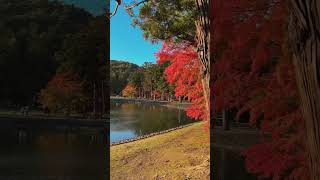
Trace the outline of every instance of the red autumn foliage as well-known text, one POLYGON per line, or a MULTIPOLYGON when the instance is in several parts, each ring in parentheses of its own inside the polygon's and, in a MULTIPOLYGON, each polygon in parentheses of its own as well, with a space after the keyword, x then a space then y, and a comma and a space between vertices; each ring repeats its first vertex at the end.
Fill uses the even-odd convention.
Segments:
POLYGON ((176 44, 171 42, 163 43, 163 46, 156 55, 157 59, 158 59, 157 63, 161 64, 165 62, 170 61, 170 65, 165 69, 165 73, 167 81, 171 84, 175 84, 175 97, 183 96, 188 98, 192 102, 192 106, 187 109, 187 115, 195 119, 200 119, 204 120, 206 116, 205 106, 205 101, 202 88, 200 72, 200 62, 197 54, 193 46, 184 43, 176 44))
POLYGON ((62 90, 67 91, 70 93, 73 91, 76 91, 77 89, 81 89, 82 84, 79 80, 79 78, 78 76, 73 74, 69 72, 65 72, 63 73, 59 73, 54 76, 48 83, 47 87, 50 88, 58 88, 62 90))
POLYGON ((43 108, 48 108, 49 110, 54 112, 62 110, 68 112, 75 111, 79 111, 81 106, 86 100, 83 90, 83 83, 80 81, 78 76, 73 74, 69 72, 59 73, 54 76, 48 83, 46 88, 41 90, 39 98, 39 101, 43 108))
POLYGON ((306 157, 304 140, 304 123, 300 111, 300 106, 293 67, 287 52, 285 31, 287 15, 285 1, 264 0, 260 1, 236 0, 225 1, 221 0, 212 2, 213 21, 212 44, 215 63, 212 63, 211 71, 212 77, 211 91, 213 111, 216 113, 224 109, 238 108, 237 119, 244 112, 250 112, 250 125, 254 125, 261 119, 261 127, 262 143, 250 147, 242 153, 246 158, 246 166, 249 172, 256 174, 260 177, 264 178, 283 179, 307 179, 308 169, 306 161, 306 157))

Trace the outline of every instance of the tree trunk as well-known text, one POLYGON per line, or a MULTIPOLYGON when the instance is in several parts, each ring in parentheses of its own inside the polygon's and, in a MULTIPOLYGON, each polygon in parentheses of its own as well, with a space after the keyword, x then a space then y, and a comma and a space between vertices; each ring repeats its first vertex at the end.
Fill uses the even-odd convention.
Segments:
POLYGON ((210 50, 209 46, 210 42, 210 31, 209 10, 209 6, 210 8, 209 0, 196 0, 197 6, 199 10, 200 14, 198 20, 196 21, 197 35, 197 49, 198 55, 202 65, 201 70, 202 76, 203 74, 202 85, 205 99, 206 117, 205 119, 209 124, 210 120, 210 84, 209 86, 210 78, 210 50))
POLYGON ((210 121, 210 84, 209 86, 210 79, 210 75, 208 72, 202 80, 202 87, 204 95, 205 101, 206 114, 205 121, 206 121, 211 124, 210 121))
POLYGON ((291 0, 291 9, 289 28, 289 44, 291 51, 295 68, 297 83, 299 90, 301 102, 301 110, 305 121, 307 141, 306 142, 308 152, 309 160, 310 179, 314 180, 318 180, 320 176, 320 37, 320 20, 319 16, 320 12, 320 0, 291 0))

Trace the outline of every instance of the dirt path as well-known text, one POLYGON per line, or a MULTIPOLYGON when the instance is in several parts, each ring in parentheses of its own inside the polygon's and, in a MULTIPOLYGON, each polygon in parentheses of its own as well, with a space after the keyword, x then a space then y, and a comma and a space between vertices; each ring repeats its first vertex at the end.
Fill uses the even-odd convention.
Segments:
POLYGON ((210 167, 210 146, 209 133, 204 130, 202 123, 197 123, 191 126, 164 134, 133 142, 114 146, 111 147, 110 161, 110 168, 111 180, 119 180, 123 179, 130 180, 139 180, 164 179, 168 180, 175 179, 181 180, 188 179, 199 179, 204 180, 209 179, 210 167))

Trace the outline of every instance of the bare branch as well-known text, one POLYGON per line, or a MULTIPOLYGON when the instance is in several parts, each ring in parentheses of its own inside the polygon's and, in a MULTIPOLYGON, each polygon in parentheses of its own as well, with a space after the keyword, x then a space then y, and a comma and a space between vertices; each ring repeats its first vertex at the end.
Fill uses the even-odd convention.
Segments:
MULTIPOLYGON (((150 1, 148 0, 143 0, 139 2, 137 2, 135 0, 132 2, 136 2, 131 4, 132 5, 125 5, 125 8, 124 8, 128 13, 128 14, 132 15, 132 9, 144 3, 150 1)), ((121 0, 116 0, 116 4, 117 3, 115 8, 113 12, 109 14, 108 18, 110 19, 112 17, 116 14, 118 9, 121 4, 121 0)))
POLYGON ((149 1, 150 0, 143 0, 137 3, 135 3, 129 6, 128 5, 124 8, 127 10, 132 9, 140 5, 141 4, 142 4, 149 1))
POLYGON ((112 17, 116 14, 118 9, 121 4, 121 0, 116 0, 116 6, 113 12, 109 14, 108 18, 110 19, 112 17))

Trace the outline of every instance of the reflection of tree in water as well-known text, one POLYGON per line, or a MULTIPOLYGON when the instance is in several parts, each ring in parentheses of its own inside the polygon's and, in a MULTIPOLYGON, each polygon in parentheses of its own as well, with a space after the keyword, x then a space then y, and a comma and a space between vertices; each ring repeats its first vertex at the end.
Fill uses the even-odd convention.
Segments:
MULTIPOLYGON (((15 157, 13 161, 4 161, 0 162, 0 168, 8 170, 10 172, 18 172, 24 175, 35 174, 39 174, 39 164, 43 164, 46 165, 48 171, 41 171, 41 175, 47 176, 58 173, 62 175, 67 174, 69 178, 74 175, 81 176, 89 173, 93 174, 97 174, 97 177, 92 177, 92 179, 103 179, 99 174, 105 167, 105 161, 106 143, 107 141, 105 132, 103 127, 99 128, 76 127, 68 128, 64 125, 60 126, 52 126, 51 124, 41 123, 39 126, 39 122, 33 123, 29 122, 21 124, 12 124, 15 120, 6 120, 8 123, 3 124, 0 128, 1 152, 1 156, 8 157, 15 157), (79 169, 81 169, 83 174, 79 174, 79 169)), ((18 176, 13 176, 8 179, 19 179, 18 176)))
POLYGON ((188 118, 187 117, 183 110, 173 109, 169 109, 165 107, 157 106, 153 106, 149 107, 146 107, 148 108, 142 112, 140 120, 135 123, 134 124, 135 128, 135 133, 139 135, 143 135, 172 128, 181 125, 185 124, 192 121, 188 118))
POLYGON ((130 103, 116 102, 112 102, 111 100, 110 105, 111 109, 118 111, 128 112, 129 111, 137 111, 135 110, 139 109, 139 104, 130 103))
POLYGON ((192 122, 193 120, 187 118, 185 111, 180 109, 167 108, 158 104, 138 102, 133 102, 127 103, 123 102, 117 103, 119 102, 111 102, 112 112, 111 110, 112 118, 120 120, 118 121, 114 121, 112 125, 114 131, 117 123, 118 125, 117 130, 122 129, 129 129, 133 131, 137 135, 143 135, 151 133, 168 129, 192 122))
POLYGON ((136 104, 135 104, 123 103, 125 104, 121 104, 121 109, 126 110, 124 111, 129 110, 133 110, 137 108, 136 104))
POLYGON ((167 110, 168 109, 160 105, 152 104, 144 104, 143 107, 144 109, 154 112, 160 112, 158 113, 165 111, 163 110, 167 110))

